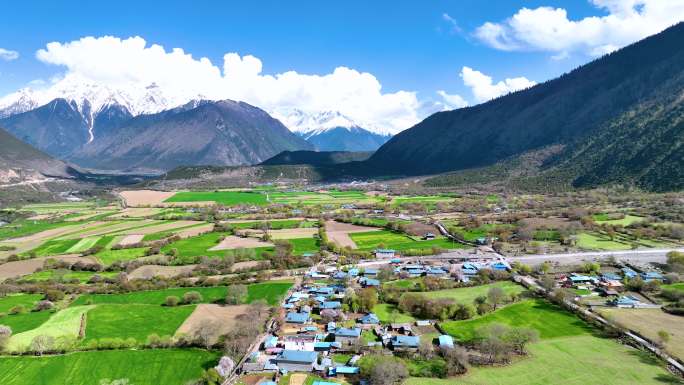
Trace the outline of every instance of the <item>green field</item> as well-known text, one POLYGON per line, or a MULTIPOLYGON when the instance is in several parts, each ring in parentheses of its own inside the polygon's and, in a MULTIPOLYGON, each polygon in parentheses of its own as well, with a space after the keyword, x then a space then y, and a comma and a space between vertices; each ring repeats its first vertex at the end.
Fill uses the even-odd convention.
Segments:
POLYGON ((595 222, 599 224, 604 224, 624 226, 625 227, 630 225, 644 220, 644 218, 642 217, 631 215, 625 215, 625 217, 621 219, 613 219, 611 220, 607 214, 595 214, 594 217, 595 222))
POLYGON ((368 196, 361 191, 330 191, 326 193, 310 192, 267 192, 268 202, 277 204, 300 205, 332 205, 351 204, 379 202, 378 198, 368 196))
POLYGON ((36 302, 42 299, 44 295, 38 294, 16 294, 14 295, 9 295, 4 297, 0 297, 0 313, 6 313, 12 308, 16 306, 21 305, 25 307, 30 310, 36 302))
POLYGON ((378 317, 381 323, 386 323, 399 322, 397 323, 411 322, 415 321, 415 318, 408 314, 401 312, 396 306, 392 304, 383 303, 375 305, 372 310, 378 317), (393 311, 396 318, 392 319, 392 315, 393 311))
POLYGON ((65 240, 50 240, 45 242, 35 249, 30 252, 23 253, 25 256, 34 252, 37 257, 65 254, 80 241, 77 239, 67 239, 65 240))
POLYGON ((0 240, 4 239, 17 238, 34 234, 43 231, 66 226, 78 224, 75 222, 48 221, 18 220, 7 225, 0 227, 0 240))
POLYGON ((415 240, 406 235, 385 230, 374 231, 354 233, 348 234, 356 244, 359 250, 370 251, 377 249, 380 244, 384 245, 384 248, 392 249, 400 251, 425 249, 429 249, 433 247, 438 247, 444 249, 451 249, 464 247, 461 245, 453 242, 447 239, 442 237, 432 240, 415 240))
POLYGON ((193 349, 165 349, 163 350, 121 350, 82 352, 46 357, 35 357, 29 356, 0 358, 0 383, 4 385, 64 385, 99 385, 104 378, 109 380, 128 379, 130 385, 184 385, 190 380, 200 377, 202 370, 215 365, 220 355, 219 353, 193 349))
POLYGON ((496 311, 474 319, 458 321, 450 321, 439 324, 443 330, 460 341, 471 341, 475 336, 475 331, 482 326, 492 323, 501 323, 513 326, 528 327, 538 330, 541 339, 545 339, 581 335, 589 333, 590 329, 585 323, 575 316, 543 300, 525 300, 504 307, 496 311))
POLYGON ((673 289, 675 290, 684 292, 684 283, 677 283, 673 284, 663 285, 662 284, 661 289, 673 289))
POLYGON ((105 250, 98 252, 95 256, 102 264, 106 266, 110 265, 115 262, 120 261, 127 261, 131 260, 145 256, 147 248, 145 246, 140 248, 132 248, 113 250, 105 250))
POLYGON ((284 229, 301 228, 307 228, 316 227, 317 223, 316 221, 301 220, 291 219, 287 219, 283 220, 254 221, 244 222, 232 222, 226 223, 235 229, 250 229, 254 228, 259 229, 265 224, 267 224, 268 228, 272 230, 284 229))
POLYGON ((0 325, 4 325, 9 326, 12 330, 13 334, 17 334, 37 328, 48 320, 53 313, 49 311, 43 311, 39 312, 32 312, 8 315, 0 317, 0 325))
POLYGON ((597 250, 605 250, 609 251, 618 250, 628 250, 632 248, 631 244, 612 241, 606 236, 601 235, 594 233, 583 233, 585 232, 577 234, 577 247, 584 249, 597 250))
POLYGON ((260 193, 229 191, 219 191, 203 192, 200 191, 196 192, 179 192, 166 200, 167 203, 186 202, 203 202, 212 201, 224 205, 237 205, 241 204, 252 205, 263 205, 267 204, 266 196, 260 193))
POLYGON ((30 280, 43 281, 52 280, 71 281, 75 279, 82 283, 87 283, 94 275, 98 275, 103 278, 115 278, 120 272, 112 272, 104 271, 100 272, 78 271, 63 270, 59 271, 55 270, 44 270, 39 272, 38 272, 22 277, 22 280, 30 280))
POLYGON ((679 383, 662 368, 661 364, 648 355, 607 338, 600 338, 593 335, 593 329, 574 315, 542 300, 526 300, 506 307, 476 319, 461 321, 451 321, 439 324, 445 331, 461 341, 468 341, 472 339, 477 328, 495 322, 536 329, 540 334, 540 341, 529 346, 529 356, 516 360, 513 364, 502 367, 473 367, 467 375, 446 380, 419 378, 410 379, 406 384, 413 385, 421 384, 436 385, 456 384, 473 385, 496 384, 500 385, 527 384, 610 384, 615 385, 671 383, 679 383))
POLYGON ((27 347, 36 336, 43 335, 51 336, 55 338, 64 337, 78 338, 78 335, 82 317, 92 306, 75 306, 56 312, 45 322, 36 328, 20 333, 13 335, 10 339, 8 346, 8 350, 17 350, 27 347))
POLYGON ((508 281, 501 281, 494 283, 485 285, 434 291, 422 292, 421 294, 429 298, 447 298, 454 299, 456 302, 464 304, 472 304, 477 297, 486 296, 489 290, 494 287, 500 287, 507 295, 521 293, 526 290, 521 285, 508 281))
POLYGON ((140 343, 144 343, 148 335, 155 333, 160 336, 173 336, 178 328, 194 310, 195 306, 164 307, 157 305, 135 304, 100 304, 88 311, 85 341, 106 338, 133 338, 140 343))
POLYGON ((228 234, 213 232, 204 234, 179 240, 163 247, 161 250, 164 253, 176 248, 179 257, 212 256, 222 257, 227 255, 227 250, 211 251, 207 250, 218 244, 220 237, 228 234))
POLYGON ((79 241, 66 251, 68 253, 80 253, 93 247, 100 241, 101 237, 90 237, 84 238, 79 241))
POLYGON ((314 253, 318 252, 320 248, 318 240, 313 238, 298 238, 294 239, 288 239, 287 241, 293 245, 293 255, 301 255, 305 253, 314 253))
MULTIPOLYGON (((225 297, 227 292, 225 287, 195 287, 173 288, 161 290, 143 291, 121 294, 86 294, 81 296, 71 304, 75 306, 90 304, 139 304, 162 305, 168 296, 176 296, 180 298, 187 292, 192 291, 197 291, 203 296, 203 303, 221 302, 225 297)), ((248 302, 252 302, 259 299, 264 299, 270 304, 276 304, 281 297, 292 286, 292 282, 268 282, 264 283, 254 284, 248 286, 248 302)))

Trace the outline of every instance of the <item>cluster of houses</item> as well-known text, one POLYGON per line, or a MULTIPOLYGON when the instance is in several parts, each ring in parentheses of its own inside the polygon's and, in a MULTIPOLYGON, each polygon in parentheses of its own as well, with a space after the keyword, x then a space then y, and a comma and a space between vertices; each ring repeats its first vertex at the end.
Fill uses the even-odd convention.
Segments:
POLYGON ((642 308, 653 307, 653 305, 642 301, 634 295, 624 295, 625 289, 623 281, 627 279, 632 279, 636 277, 641 277, 644 282, 657 281, 663 282, 664 278, 662 274, 652 271, 637 272, 633 269, 629 267, 624 267, 619 270, 612 272, 606 272, 599 275, 588 275, 575 273, 567 274, 561 274, 556 277, 557 282, 561 287, 579 290, 586 291, 588 296, 598 296, 609 297, 607 304, 621 308, 642 308))
MULTIPOLYGON (((405 352, 415 351, 420 347, 421 339, 411 323, 402 323, 382 324, 375 313, 355 314, 343 311, 343 301, 346 288, 341 282, 333 284, 306 284, 290 294, 281 305, 282 322, 278 332, 265 337, 258 351, 254 351, 242 368, 242 372, 257 373, 273 373, 277 376, 292 372, 313 372, 322 377, 348 376, 358 374, 359 370, 356 362, 362 357, 359 353, 371 348, 405 352), (335 353, 355 353, 345 362, 333 359, 335 353)), ((443 347, 453 347, 453 339, 446 335, 439 338, 439 344, 443 347)), ((367 269, 357 281, 374 280, 366 275, 371 269, 367 269)), ((430 321, 417 321, 415 327, 430 326, 430 321)), ((346 273, 359 276, 359 272, 347 271, 346 273)))
POLYGON ((500 257, 478 262, 466 262, 462 264, 460 271, 458 275, 458 279, 463 282, 468 282, 477 275, 481 270, 486 269, 496 271, 511 271, 511 266, 505 258, 500 257))

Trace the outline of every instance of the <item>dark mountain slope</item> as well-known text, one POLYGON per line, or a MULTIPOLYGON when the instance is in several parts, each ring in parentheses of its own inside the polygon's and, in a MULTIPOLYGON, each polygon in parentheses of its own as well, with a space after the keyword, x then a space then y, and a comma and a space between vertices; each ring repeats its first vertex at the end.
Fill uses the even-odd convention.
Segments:
POLYGON ((351 151, 355 152, 364 151, 375 151, 381 146, 389 140, 391 136, 377 134, 356 126, 354 127, 339 127, 323 130, 316 130, 300 134, 309 142, 314 145, 317 150, 322 151, 351 151))
POLYGON ((97 169, 122 170, 167 170, 184 165, 236 165, 255 164, 286 150, 305 150, 312 149, 311 145, 288 130, 285 126, 262 110, 242 102, 222 101, 198 103, 152 115, 145 115, 134 118, 121 127, 117 128, 111 135, 96 137, 94 141, 77 150, 71 160, 80 165, 97 169))
POLYGON ((333 165, 350 162, 367 160, 372 154, 372 152, 354 152, 332 151, 323 152, 309 151, 285 151, 261 163, 261 165, 301 165, 303 164, 315 166, 322 166, 333 165))
POLYGON ((17 183, 29 180, 38 180, 44 177, 50 177, 69 178, 76 174, 76 171, 63 162, 55 159, 44 153, 19 140, 4 130, 0 128, 0 184, 11 183, 17 183))
POLYGON ((684 89, 684 23, 669 29, 581 67, 559 78, 516 93, 501 97, 478 106, 434 114, 415 126, 395 136, 375 153, 365 166, 377 174, 414 175, 436 173, 484 166, 537 149, 559 144, 564 146, 564 152, 550 160, 547 166, 562 164, 574 170, 574 185, 587 186, 602 182, 605 177, 616 181, 635 180, 654 186, 662 184, 665 177, 677 176, 676 166, 669 165, 674 171, 663 170, 661 164, 665 158, 682 167, 681 146, 681 114, 676 106, 682 103, 681 94, 684 89), (669 106, 671 113, 647 118, 648 106, 669 106), (623 138, 624 142, 608 150, 607 144, 613 144, 615 138, 623 138), (647 121, 659 130, 643 130, 647 121), (662 130, 662 118, 672 123, 662 130), (581 158, 584 163, 576 167, 581 158), (636 164, 640 172, 633 171, 636 164))

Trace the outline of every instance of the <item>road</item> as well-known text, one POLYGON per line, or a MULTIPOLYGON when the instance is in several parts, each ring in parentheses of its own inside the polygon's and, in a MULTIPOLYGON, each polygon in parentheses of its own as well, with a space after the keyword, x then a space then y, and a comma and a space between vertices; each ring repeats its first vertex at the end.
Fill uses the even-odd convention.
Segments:
POLYGON ((619 260, 635 263, 665 263, 667 253, 674 250, 684 252, 684 248, 676 248, 674 249, 647 249, 616 251, 592 252, 580 252, 553 254, 545 254, 529 255, 513 256, 506 258, 510 261, 519 261, 526 264, 533 265, 539 264, 548 261, 557 262, 561 264, 571 264, 586 261, 592 261, 598 259, 607 258, 612 256, 619 260))

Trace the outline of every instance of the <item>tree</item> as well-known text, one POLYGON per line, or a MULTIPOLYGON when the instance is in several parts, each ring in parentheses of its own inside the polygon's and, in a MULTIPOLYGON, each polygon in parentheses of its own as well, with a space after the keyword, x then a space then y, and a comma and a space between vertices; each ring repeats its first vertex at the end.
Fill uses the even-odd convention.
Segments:
POLYGON ((420 342, 419 349, 418 347, 418 352, 422 359, 429 360, 433 358, 435 353, 434 346, 431 340, 427 338, 423 338, 420 342))
POLYGON ((554 289, 556 283, 553 277, 549 275, 545 275, 540 279, 540 283, 541 287, 547 291, 550 291, 554 289))
POLYGON ((4 351, 6 347, 8 342, 12 335, 12 331, 11 327, 4 325, 0 325, 0 352, 4 351))
POLYGON ((592 274, 597 274, 600 272, 600 268, 601 268, 600 264, 595 262, 587 262, 582 265, 582 269, 585 273, 592 274))
POLYGON ((165 300, 165 305, 170 307, 174 307, 178 305, 180 301, 180 299, 176 296, 167 296, 165 300))
POLYGON ((203 299, 202 295, 199 292, 195 291, 188 291, 190 292, 186 292, 183 296, 183 303, 186 304, 193 304, 201 302, 203 299))
POLYGON ((54 302, 64 299, 65 295, 64 291, 54 289, 46 290, 45 299, 54 302))
POLYGON ((408 377, 408 371, 405 365, 399 358, 391 356, 375 355, 368 355, 361 359, 359 363, 361 375, 367 379, 371 385, 392 385, 400 383, 408 377))
POLYGON ((658 337, 658 345, 662 347, 663 347, 668 343, 670 339, 670 335, 667 331, 663 330, 659 330, 657 333, 658 337))
POLYGON ((359 305, 361 310, 368 312, 372 311, 373 307, 378 304, 378 295, 377 291, 373 288, 366 288, 361 290, 358 296, 359 300, 359 305))
POLYGON ((50 350, 54 347, 55 342, 55 338, 51 336, 45 335, 39 335, 34 337, 30 344, 30 350, 42 356, 42 354, 50 350))
POLYGON ((506 295, 502 288, 498 287, 493 287, 488 290, 487 295, 487 299, 489 303, 493 306, 493 310, 496 310, 497 306, 503 302, 505 298, 506 295))
POLYGON ((220 324, 218 321, 209 319, 203 319, 197 326, 194 332, 194 337, 197 343, 201 344, 203 346, 208 350, 211 348, 216 337, 220 331, 220 324))
POLYGON ((244 303, 247 299, 248 293, 247 287, 245 285, 237 284, 228 286, 227 291, 226 299, 225 300, 226 304, 232 305, 236 305, 244 303))
POLYGON ((468 370, 470 366, 469 357, 468 352, 462 347, 457 346, 452 348, 447 348, 443 350, 443 356, 446 362, 447 366, 447 374, 450 376, 465 374, 468 370))

